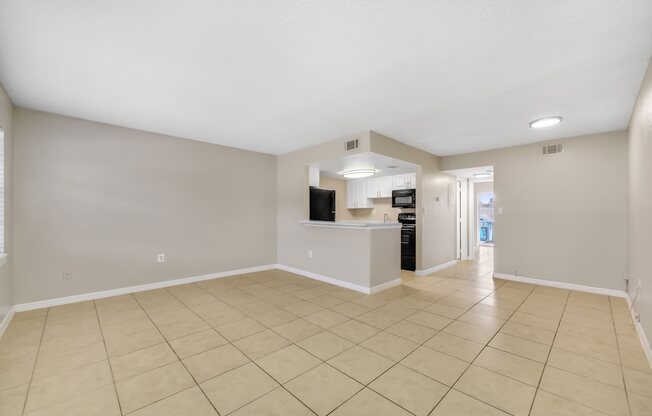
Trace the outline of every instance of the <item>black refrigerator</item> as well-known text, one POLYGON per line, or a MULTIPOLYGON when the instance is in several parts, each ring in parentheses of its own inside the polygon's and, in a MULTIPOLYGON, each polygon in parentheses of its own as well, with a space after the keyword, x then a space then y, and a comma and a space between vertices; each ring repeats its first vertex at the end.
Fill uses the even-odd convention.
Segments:
POLYGON ((309 200, 310 212, 310 220, 317 221, 335 221, 335 190, 322 189, 315 187, 310 187, 310 196, 309 200))

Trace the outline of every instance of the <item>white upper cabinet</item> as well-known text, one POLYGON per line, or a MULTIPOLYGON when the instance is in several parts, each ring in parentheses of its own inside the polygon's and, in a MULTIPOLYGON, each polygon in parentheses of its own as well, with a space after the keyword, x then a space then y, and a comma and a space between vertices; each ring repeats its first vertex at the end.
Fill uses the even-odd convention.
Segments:
POLYGON ((347 209, 370 208, 374 207, 374 199, 381 198, 390 198, 392 195, 392 190, 409 189, 416 188, 416 173, 408 173, 399 175, 389 176, 373 177, 361 179, 347 180, 347 209))
POLYGON ((393 184, 393 177, 389 176, 384 176, 386 177, 382 177, 378 178, 380 183, 379 190, 379 197, 382 198, 388 198, 392 196, 393 184))
POLYGON ((393 176, 384 176, 380 177, 371 178, 367 179, 367 197, 372 199, 379 198, 387 198, 391 197, 391 193, 393 188, 393 176))
POLYGON ((392 188, 395 190, 406 189, 411 189, 416 188, 416 173, 409 173, 403 174, 393 176, 393 184, 392 188))
POLYGON ((357 202, 357 192, 358 182, 351 180, 346 181, 347 197, 346 202, 347 200, 347 209, 351 209, 356 208, 357 202))
POLYGON ((367 179, 359 179, 355 180, 351 180, 347 181, 347 209, 370 208, 374 208, 374 203, 367 197, 368 191, 368 186, 367 179))

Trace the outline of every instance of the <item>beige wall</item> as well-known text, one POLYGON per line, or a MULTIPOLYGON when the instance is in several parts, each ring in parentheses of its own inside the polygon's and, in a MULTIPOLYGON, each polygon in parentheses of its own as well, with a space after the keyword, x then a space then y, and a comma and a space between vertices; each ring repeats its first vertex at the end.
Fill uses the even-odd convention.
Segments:
POLYGON ((448 262, 456 258, 455 246, 456 238, 455 220, 456 206, 456 177, 440 172, 439 157, 404 144, 375 132, 371 132, 371 151, 415 164, 419 166, 417 170, 417 215, 417 270, 425 270, 448 262))
POLYGON ((393 228, 391 229, 375 229, 370 231, 370 254, 369 258, 370 272, 370 287, 374 287, 385 284, 400 278, 401 272, 400 266, 401 262, 401 232, 400 228, 393 228))
POLYGON ((0 266, 0 323, 13 305, 12 298, 12 285, 11 268, 13 260, 12 243, 12 195, 13 185, 12 152, 13 136, 12 123, 13 105, 3 86, 0 83, 0 125, 4 130, 4 144, 5 164, 4 168, 5 180, 5 218, 4 225, 5 251, 9 254, 5 263, 0 266))
MULTIPOLYGON (((336 190, 336 221, 344 220, 371 221, 383 221, 385 212, 389 215, 391 221, 397 221, 398 217, 398 213, 403 212, 401 209, 392 207, 391 198, 378 198, 374 199, 374 208, 364 209, 346 209, 346 181, 344 180, 322 176, 320 179, 320 187, 326 189, 331 189, 336 190)), ((404 210, 407 212, 412 210, 404 210)))
POLYGON ((415 210, 409 209, 405 209, 393 208, 391 198, 378 198, 374 199, 374 207, 367 209, 352 209, 348 210, 351 214, 353 220, 366 221, 383 221, 385 213, 389 215, 390 221, 396 222, 398 219, 398 214, 402 212, 412 212, 415 210))
MULTIPOLYGON (((317 256, 321 256, 323 250, 328 250, 328 247, 315 248, 310 246, 314 230, 298 222, 309 218, 308 165, 319 161, 336 159, 347 154, 368 152, 370 147, 370 139, 369 132, 363 132, 358 134, 331 141, 278 156, 277 161, 277 185, 278 192, 277 201, 277 258, 279 264, 319 274, 326 274, 317 256), (359 149, 347 152, 344 149, 344 141, 357 137, 360 141, 359 149), (312 259, 308 257, 308 249, 313 249, 314 256, 312 259)), ((336 196, 337 200, 341 201, 341 194, 337 191, 336 196)))
POLYGON ((346 198, 347 195, 346 190, 346 181, 328 177, 320 176, 320 188, 335 190, 336 192, 336 221, 342 221, 355 219, 354 218, 351 211, 346 208, 347 203, 346 198))
POLYGON ((535 144, 441 158, 441 169, 446 170, 494 165, 495 219, 495 272, 612 289, 624 289, 627 236, 627 140, 625 131, 619 131, 552 141, 565 143, 565 154, 558 156, 540 156, 540 144, 535 144), (504 211, 501 216, 497 209, 502 207, 504 211))
POLYGON ((280 261, 280 264, 355 285, 367 289, 400 278, 400 228, 382 229, 373 229, 358 227, 352 229, 329 227, 318 227, 301 225, 303 237, 301 244, 305 246, 307 261, 303 263, 298 259, 300 266, 290 265, 280 261), (306 250, 310 250, 314 253, 312 258, 308 258, 306 250))
POLYGON ((303 238, 301 242, 305 247, 305 256, 308 260, 300 265, 286 264, 288 262, 278 261, 283 265, 293 267, 306 271, 363 287, 370 288, 370 275, 371 271, 369 259, 371 251, 370 238, 370 230, 360 229, 347 229, 320 227, 309 227, 303 225, 303 238), (313 258, 308 258, 308 250, 313 251, 313 258))
POLYGON ((276 263, 276 158, 270 155, 192 141, 17 108, 14 115, 15 158, 14 277, 14 302, 20 303, 276 263), (166 263, 156 263, 156 253, 166 253, 166 263), (63 270, 72 272, 72 279, 62 280, 63 270))
POLYGON ((633 307, 640 313, 642 325, 647 335, 648 339, 652 341, 652 203, 652 62, 649 66, 632 115, 628 131, 629 153, 629 170, 628 174, 629 202, 628 274, 630 279, 630 295, 634 296, 640 288, 633 307), (642 285, 639 288, 639 280, 642 285))

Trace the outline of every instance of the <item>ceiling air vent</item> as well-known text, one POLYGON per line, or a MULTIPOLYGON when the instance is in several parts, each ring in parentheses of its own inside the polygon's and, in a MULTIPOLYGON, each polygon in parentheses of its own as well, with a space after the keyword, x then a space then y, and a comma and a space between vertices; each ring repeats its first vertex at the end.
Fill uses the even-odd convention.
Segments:
POLYGON ((354 150, 359 148, 359 139, 353 139, 345 142, 345 150, 347 151, 354 150))
POLYGON ((556 155, 564 153, 564 145, 560 143, 561 144, 554 144, 544 145, 541 147, 542 155, 547 156, 552 155, 556 155))

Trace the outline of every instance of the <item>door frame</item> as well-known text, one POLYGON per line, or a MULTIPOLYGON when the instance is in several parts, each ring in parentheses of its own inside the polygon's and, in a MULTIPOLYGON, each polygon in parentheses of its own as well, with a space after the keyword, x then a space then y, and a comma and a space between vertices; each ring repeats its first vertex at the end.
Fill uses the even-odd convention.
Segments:
POLYGON ((474 260, 475 258, 476 234, 476 223, 475 219, 476 213, 475 186, 475 181, 470 179, 468 189, 468 210, 469 210, 467 219, 468 223, 469 246, 468 255, 468 260, 474 260))
POLYGON ((469 234, 469 206, 470 208, 469 199, 470 195, 469 190, 470 182, 468 178, 456 177, 457 191, 456 234, 457 234, 456 245, 456 258, 463 260, 472 260, 472 250, 470 249, 469 238, 471 234, 469 234))

